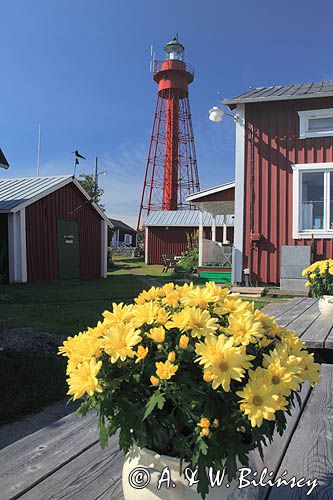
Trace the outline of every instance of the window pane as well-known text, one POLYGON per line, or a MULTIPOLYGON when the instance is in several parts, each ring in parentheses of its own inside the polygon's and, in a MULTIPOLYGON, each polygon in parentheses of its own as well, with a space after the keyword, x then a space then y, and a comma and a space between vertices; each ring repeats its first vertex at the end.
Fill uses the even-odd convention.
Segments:
POLYGON ((333 130, 333 116, 331 117, 315 118, 311 119, 311 117, 308 121, 308 130, 311 131, 328 131, 333 130))
POLYGON ((302 222, 302 230, 323 229, 324 207, 324 173, 320 172, 302 173, 302 175, 302 214, 301 218, 302 222))
POLYGON ((330 175, 330 228, 333 229, 333 172, 331 172, 330 175))

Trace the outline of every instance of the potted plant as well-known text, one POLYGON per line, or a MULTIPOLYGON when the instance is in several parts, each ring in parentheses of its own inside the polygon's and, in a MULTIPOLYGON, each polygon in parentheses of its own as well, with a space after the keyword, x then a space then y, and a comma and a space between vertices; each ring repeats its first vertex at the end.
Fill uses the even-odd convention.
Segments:
POLYGON ((104 319, 96 326, 67 339, 59 351, 69 359, 67 368, 69 391, 74 400, 83 398, 79 413, 84 416, 90 408, 99 414, 100 445, 106 446, 108 437, 119 431, 119 446, 127 454, 123 471, 123 486, 125 499, 138 499, 164 498, 166 488, 156 489, 156 477, 167 465, 181 498, 223 498, 230 494, 230 488, 209 488, 209 474, 223 468, 230 482, 235 478, 239 464, 247 465, 249 452, 256 448, 262 453, 267 440, 271 441, 275 430, 282 435, 286 425, 286 415, 299 398, 298 392, 305 379, 312 385, 319 381, 318 366, 295 333, 279 327, 274 319, 255 309, 253 303, 243 301, 235 294, 210 282, 203 287, 190 285, 178 286, 171 283, 142 292, 135 300, 135 305, 113 304, 112 310, 103 312, 104 319), (188 477, 182 473, 187 465, 193 470, 197 470, 197 490, 188 487, 188 477), (146 480, 148 485, 143 489, 133 489, 136 483, 146 480), (144 467, 147 472, 135 477, 138 467, 144 467))
POLYGON ((314 297, 319 298, 319 309, 322 314, 329 314, 333 315, 333 259, 326 259, 328 260, 317 261, 311 265, 302 272, 303 276, 307 277, 306 287, 309 287, 311 296, 314 297))

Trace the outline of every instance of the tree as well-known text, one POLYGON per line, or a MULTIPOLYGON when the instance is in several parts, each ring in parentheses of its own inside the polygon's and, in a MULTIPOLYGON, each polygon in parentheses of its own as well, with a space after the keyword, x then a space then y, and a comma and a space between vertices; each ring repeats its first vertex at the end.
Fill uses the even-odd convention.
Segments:
POLYGON ((100 188, 96 185, 96 183, 95 179, 93 175, 82 173, 84 174, 80 174, 79 179, 78 179, 81 185, 89 195, 91 198, 93 202, 98 203, 100 202, 101 198, 104 193, 104 190, 100 188))

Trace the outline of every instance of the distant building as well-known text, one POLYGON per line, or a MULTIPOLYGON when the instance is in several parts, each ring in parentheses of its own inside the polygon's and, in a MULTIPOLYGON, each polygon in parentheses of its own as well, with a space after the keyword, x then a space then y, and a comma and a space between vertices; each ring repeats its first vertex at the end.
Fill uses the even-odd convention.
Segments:
POLYGON ((89 196, 76 179, 71 176, 53 176, 51 177, 41 177, 6 179, 0 179, 0 275, 2 281, 19 282, 65 279, 95 279, 107 276, 107 230, 112 224, 101 209, 91 201, 89 196))
POLYGON ((137 245, 137 231, 125 223, 120 220, 109 218, 112 225, 112 229, 109 229, 108 236, 108 246, 114 249, 122 247, 131 247, 135 248, 137 245))

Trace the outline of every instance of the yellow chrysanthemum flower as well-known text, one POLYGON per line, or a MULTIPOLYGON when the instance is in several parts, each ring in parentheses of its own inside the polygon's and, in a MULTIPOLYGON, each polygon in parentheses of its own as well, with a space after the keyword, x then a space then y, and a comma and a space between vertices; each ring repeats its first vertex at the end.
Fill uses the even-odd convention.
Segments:
POLYGON ((245 370, 249 369, 253 365, 249 362, 254 359, 254 356, 246 354, 246 350, 244 346, 234 347, 234 338, 222 334, 217 337, 211 336, 206 337, 204 343, 197 343, 195 347, 196 353, 200 356, 195 360, 204 366, 205 372, 207 368, 212 376, 212 388, 216 389, 220 386, 229 393, 231 380, 241 381, 245 374, 245 370))
POLYGON ((134 316, 132 322, 135 327, 140 327, 145 324, 149 325, 154 323, 159 315, 161 308, 160 304, 153 302, 146 302, 143 304, 134 306, 133 310, 134 316))
POLYGON ((135 353, 135 355, 137 358, 135 362, 136 363, 140 362, 141 361, 146 358, 147 355, 149 350, 147 349, 149 348, 145 348, 141 345, 140 345, 135 353))
POLYGON ((301 359, 301 374, 300 374, 303 381, 306 380, 310 383, 311 386, 314 386, 315 384, 320 382, 320 375, 319 373, 320 369, 320 365, 314 362, 314 354, 312 353, 308 354, 301 359))
POLYGON ((155 363, 156 369, 156 375, 162 380, 167 380, 171 379, 172 376, 174 376, 178 369, 178 366, 173 364, 168 360, 164 362, 157 362, 155 363))
POLYGON ((250 374, 250 379, 242 391, 238 391, 236 394, 241 398, 240 405, 241 411, 247 416, 251 423, 252 427, 260 427, 264 419, 272 421, 275 420, 275 412, 286 407, 287 403, 286 399, 277 395, 274 391, 274 387, 269 382, 267 371, 258 367, 255 374, 251 369, 250 374))
POLYGON ((78 365, 84 361, 89 361, 93 358, 100 356, 100 349, 98 337, 94 329, 90 329, 86 332, 81 332, 73 337, 68 337, 67 339, 59 349, 57 354, 68 357, 67 369, 66 373, 70 374, 76 369, 78 365))
POLYGON ((235 346, 240 344, 245 346, 251 343, 256 343, 258 339, 262 337, 264 333, 264 329, 260 321, 257 321, 254 314, 249 311, 244 312, 246 313, 241 314, 237 312, 230 314, 228 319, 229 323, 228 327, 222 329, 225 333, 234 337, 235 341, 235 346))
POLYGON ((294 331, 290 331, 284 328, 280 328, 278 335, 281 340, 282 347, 286 347, 289 355, 292 354, 296 356, 303 356, 307 351, 301 351, 305 348, 305 344, 294 331))
POLYGON ((175 288, 175 287, 174 283, 165 283, 167 284, 163 285, 162 289, 165 295, 166 295, 172 292, 175 288))
POLYGON ((190 332, 192 337, 200 338, 208 335, 213 334, 219 329, 218 319, 214 317, 211 317, 209 311, 205 310, 201 310, 197 308, 188 308, 188 329, 190 332))
POLYGON ((280 330, 275 318, 268 316, 258 309, 256 309, 254 315, 256 320, 261 322, 262 325, 265 330, 265 334, 275 338, 278 334, 280 330))
POLYGON ((133 305, 125 305, 122 303, 117 304, 113 302, 112 307, 112 312, 107 310, 103 312, 104 322, 106 327, 117 325, 119 322, 126 323, 130 322, 134 316, 133 305))
POLYGON ((201 436, 204 437, 208 437, 210 435, 210 431, 209 428, 203 428, 200 433, 201 436))
POLYGON ((180 311, 175 312, 173 313, 171 318, 170 319, 166 324, 166 328, 170 330, 171 329, 176 328, 180 330, 181 331, 185 331, 189 329, 188 322, 189 324, 189 308, 185 308, 180 311))
POLYGON ((86 393, 91 397, 95 392, 100 393, 103 391, 101 386, 97 378, 97 374, 98 374, 102 365, 101 361, 96 362, 96 359, 93 358, 89 361, 84 361, 72 372, 67 380, 69 387, 67 394, 73 396, 73 400, 79 399, 86 393))
POLYGON ((215 291, 206 287, 195 287, 189 294, 181 299, 185 306, 198 307, 202 309, 207 308, 211 304, 215 303, 220 299, 215 293, 215 291))
POLYGON ((131 324, 119 323, 118 325, 108 328, 107 329, 104 336, 100 340, 100 346, 110 357, 111 363, 116 363, 119 358, 123 362, 128 357, 133 358, 135 353, 134 352, 133 347, 140 343, 142 339, 140 335, 140 330, 136 330, 131 324))
POLYGON ((214 312, 217 314, 222 315, 228 314, 234 312, 240 312, 238 313, 244 312, 248 309, 249 303, 238 298, 234 299, 227 296, 220 305, 218 305, 214 308, 214 312))
POLYGON ((165 339, 165 330, 162 325, 161 327, 156 327, 149 330, 149 333, 147 333, 147 337, 153 340, 154 342, 159 343, 163 343, 165 339))
POLYGON ((274 387, 274 392, 282 396, 289 396, 292 391, 297 391, 299 387, 300 381, 299 375, 294 370, 292 366, 289 369, 288 365, 284 366, 281 359, 278 359, 273 362, 269 363, 266 367, 269 377, 270 382, 274 387))
POLYGON ((211 424, 210 420, 208 418, 204 417, 203 416, 197 425, 200 427, 205 428, 209 428, 211 424))
POLYGON ((174 290, 170 292, 162 299, 162 304, 175 308, 179 306, 180 302, 180 296, 177 290, 174 290))
POLYGON ((170 351, 172 352, 169 352, 168 357, 167 359, 171 362, 173 362, 171 363, 175 362, 176 357, 176 353, 174 351, 170 351))
POLYGON ((150 379, 151 384, 155 386, 157 386, 161 383, 160 382, 159 378, 155 377, 156 376, 151 376, 150 379))
POLYGON ((187 349, 189 342, 189 337, 186 335, 184 334, 180 336, 179 343, 179 347, 184 350, 187 349))

